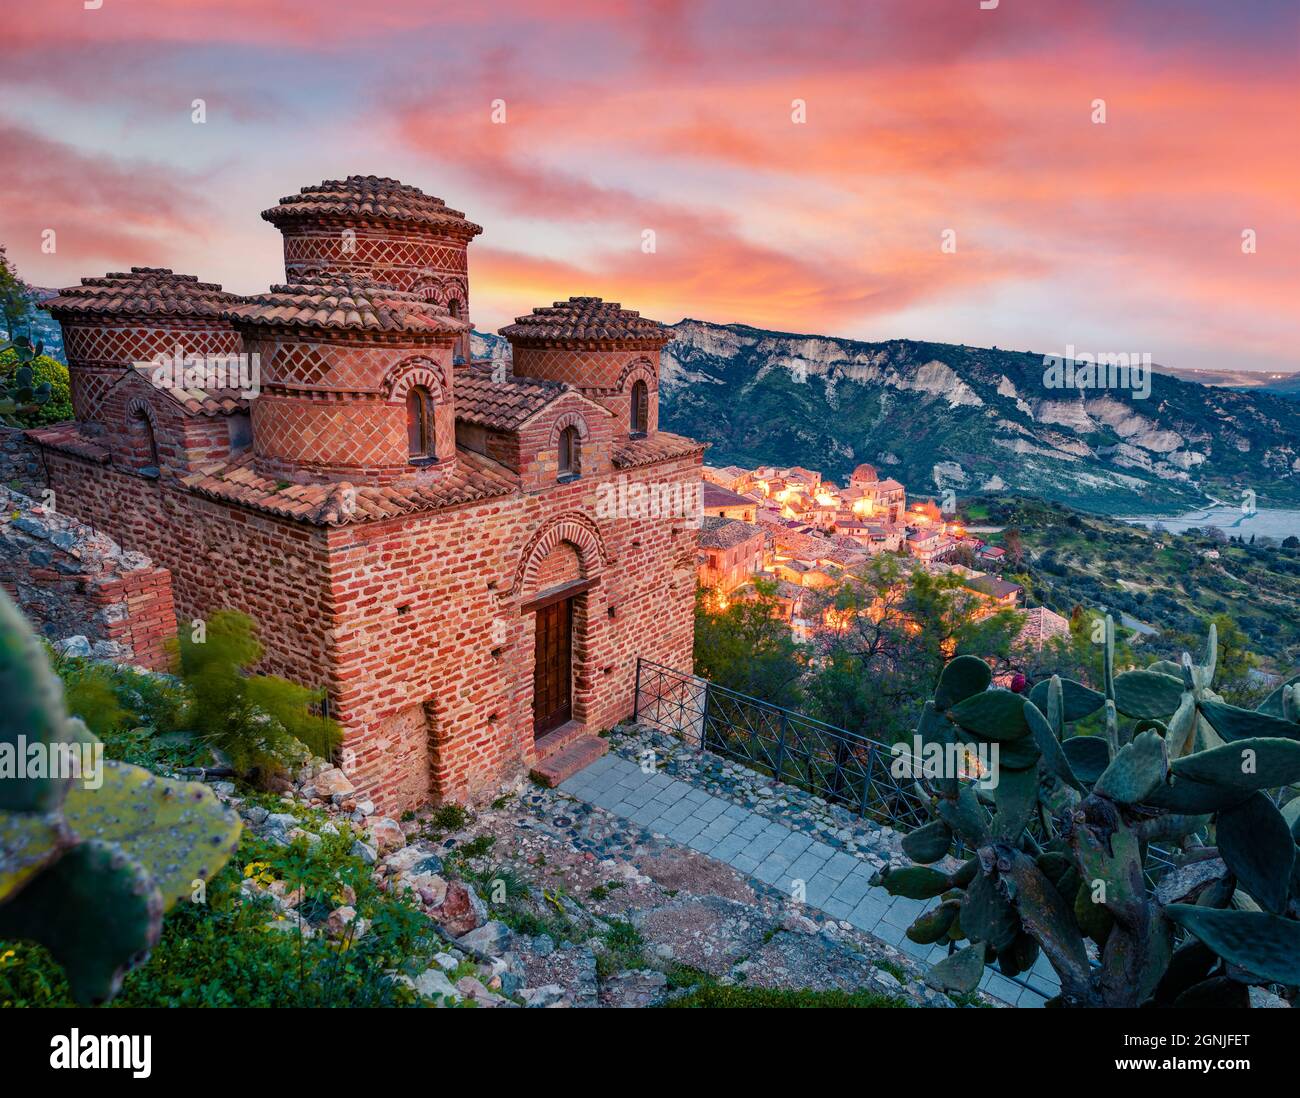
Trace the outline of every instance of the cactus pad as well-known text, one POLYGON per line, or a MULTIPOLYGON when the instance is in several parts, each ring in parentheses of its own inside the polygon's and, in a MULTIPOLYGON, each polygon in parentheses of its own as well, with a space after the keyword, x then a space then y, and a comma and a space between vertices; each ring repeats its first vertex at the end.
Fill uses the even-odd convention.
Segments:
MULTIPOLYGON (((1076 681, 1062 677, 1061 682, 1064 707, 1063 720, 1068 723, 1084 719, 1097 711, 1104 701, 1104 695, 1076 681)), ((1046 716, 1048 707, 1048 692, 1050 680, 1045 679, 1034 685, 1029 694, 1029 698, 1046 716)))
POLYGON ((1129 744, 1124 746, 1096 782, 1093 793, 1123 804, 1137 804, 1147 799, 1165 782, 1169 767, 1164 741, 1157 732, 1150 730, 1137 735, 1129 744))
POLYGON ((1241 885, 1263 908, 1276 914, 1285 913, 1296 855, 1296 846, 1287 822, 1268 796, 1256 791, 1240 804, 1218 813, 1216 824, 1216 841, 1220 854, 1241 885))
POLYGON ((1175 712, 1180 704, 1185 685, 1182 679, 1152 671, 1129 671, 1116 676, 1114 683, 1116 707, 1124 715, 1137 719, 1157 718, 1166 719, 1175 712))
POLYGON ((1300 782, 1300 741, 1271 738, 1254 738, 1240 740, 1178 759, 1171 764, 1176 777, 1248 791, 1273 788, 1300 782))
POLYGON ((1270 913, 1207 908, 1196 905, 1174 904, 1163 908, 1166 916, 1193 934, 1223 958, 1265 980, 1292 986, 1300 985, 1300 921, 1285 919, 1270 913))
POLYGON ((1256 710, 1247 710, 1219 701, 1206 699, 1198 703, 1201 713, 1223 740, 1233 742, 1244 739, 1269 737, 1294 740, 1300 742, 1300 726, 1281 717, 1274 717, 1256 710))
MULTIPOLYGON (((5 592, 0 591, 0 695, 7 699, 0 716, 0 748, 17 756, 22 746, 35 744, 50 745, 68 741, 61 683, 51 670, 37 636, 5 592)), ((0 777, 0 811, 47 812, 59 807, 70 782, 65 778, 15 776, 0 777)))
POLYGON ((220 803, 207 785, 172 781, 135 766, 106 760, 103 769, 103 786, 92 790, 79 784, 69 793, 64 808, 70 828, 83 840, 99 839, 118 843, 153 876, 168 909, 191 892, 194 879, 211 877, 235 851, 242 826, 236 813, 220 803))
POLYGON ((926 976, 925 981, 929 986, 941 991, 951 991, 960 994, 968 994, 976 990, 983 973, 984 963, 984 947, 979 944, 973 944, 949 956, 936 964, 926 976))
POLYGON ((1024 717, 1022 696, 1007 690, 994 689, 969 697, 949 709, 949 717, 960 726, 986 740, 1001 742, 1015 740, 1027 735, 1029 730, 1024 717))
POLYGON ((24 890, 0 908, 0 937, 26 938, 43 944, 66 972, 73 997, 81 1004, 97 1004, 114 996, 127 972, 143 963, 160 936, 163 901, 147 872, 112 843, 84 842, 30 882, 24 890))
POLYGON ((14 895, 42 868, 59 857, 74 840, 68 832, 60 813, 19 813, 0 810, 0 904, 14 895))
POLYGON ((992 680, 992 671, 984 660, 972 655, 961 655, 953 659, 944 667, 934 694, 935 707, 942 711, 968 698, 986 691, 992 680))

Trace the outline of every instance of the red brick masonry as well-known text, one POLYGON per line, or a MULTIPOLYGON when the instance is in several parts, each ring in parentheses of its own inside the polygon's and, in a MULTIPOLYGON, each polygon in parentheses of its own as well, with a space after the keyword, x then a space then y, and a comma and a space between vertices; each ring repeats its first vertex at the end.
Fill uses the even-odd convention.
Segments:
POLYGON ((632 712, 636 656, 690 669, 698 512, 634 505, 639 500, 698 502, 703 445, 657 430, 659 351, 668 337, 663 327, 595 297, 556 303, 519 333, 519 375, 454 359, 468 331, 465 249, 477 228, 440 202, 391 180, 355 177, 307 189, 267 214, 285 233, 290 285, 233 303, 219 291, 158 270, 127 275, 172 294, 151 313, 130 312, 161 292, 66 293, 49 304, 75 348, 80 327, 117 333, 85 362, 69 356, 73 378, 93 386, 96 421, 32 431, 59 507, 166 566, 147 577, 121 576, 130 644, 150 657, 166 632, 168 574, 177 612, 187 621, 229 606, 255 617, 266 652, 265 669, 328 691, 331 710, 346 730, 342 764, 382 811, 397 812, 429 800, 481 800, 536 763, 533 702, 536 601, 572 584, 572 734, 603 730, 632 712), (122 350, 185 341, 187 332, 239 330, 245 351, 261 354, 263 392, 251 400, 197 390, 182 394, 158 389, 122 350), (429 453, 411 459, 407 447, 407 400, 417 386, 431 409, 429 453), (632 385, 649 404, 639 432, 631 431, 632 385), (576 470, 560 469, 560 449, 567 438, 578 451, 576 470), (231 423, 251 409, 251 438, 231 423))

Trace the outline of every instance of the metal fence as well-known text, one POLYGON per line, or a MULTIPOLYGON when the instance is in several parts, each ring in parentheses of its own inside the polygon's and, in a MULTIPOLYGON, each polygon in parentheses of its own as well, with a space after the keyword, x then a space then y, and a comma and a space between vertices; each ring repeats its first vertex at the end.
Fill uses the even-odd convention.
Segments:
MULTIPOLYGON (((911 778, 895 778, 892 765, 896 757, 891 746, 649 660, 638 658, 633 720, 679 736, 691 744, 843 806, 873 821, 907 832, 926 823, 931 817, 911 778)), ((1153 845, 1148 850, 1145 868, 1151 886, 1173 865, 1170 852, 1153 845)))
POLYGON ((634 720, 680 736, 699 747, 848 808, 865 817, 906 831, 922 825, 930 818, 910 778, 895 778, 892 765, 896 756, 888 745, 648 660, 638 658, 634 720))

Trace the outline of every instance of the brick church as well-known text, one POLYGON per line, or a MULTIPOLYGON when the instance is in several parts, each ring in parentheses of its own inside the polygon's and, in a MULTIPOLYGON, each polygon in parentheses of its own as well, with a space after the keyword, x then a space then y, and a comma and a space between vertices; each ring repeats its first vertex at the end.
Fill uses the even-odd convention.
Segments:
POLYGON ((92 525, 169 571, 176 612, 184 623, 227 607, 251 614, 267 651, 263 669, 328 691, 329 709, 345 728, 344 760, 357 787, 391 813, 431 800, 477 800, 527 769, 561 775, 604 750, 595 734, 632 713, 637 656, 690 669, 697 515, 627 514, 600 501, 698 486, 703 445, 657 429, 659 364, 666 328, 598 297, 577 297, 535 310, 501 331, 513 348, 512 364, 472 361, 467 248, 481 229, 438 199, 390 179, 355 176, 306 188, 261 214, 283 237, 286 283, 247 298, 167 269, 142 268, 85 280, 45 304, 63 326, 76 422, 31 431, 60 511, 92 525), (228 383, 197 386, 160 382, 158 363, 178 351, 194 356, 244 354, 261 365, 256 394, 228 383))

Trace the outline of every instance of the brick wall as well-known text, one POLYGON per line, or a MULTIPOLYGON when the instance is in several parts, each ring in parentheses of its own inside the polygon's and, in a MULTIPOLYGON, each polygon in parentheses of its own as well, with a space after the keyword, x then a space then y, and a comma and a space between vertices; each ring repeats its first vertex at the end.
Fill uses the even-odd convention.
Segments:
POLYGON ((534 616, 519 609, 529 598, 571 575, 574 564, 596 585, 575 601, 573 704, 575 719, 598 731, 631 714, 637 655, 689 671, 693 636, 695 530, 691 522, 675 517, 601 515, 599 485, 617 477, 647 485, 696 483, 701 475, 699 454, 631 470, 589 472, 570 484, 540 483, 537 492, 397 520, 322 529, 195 497, 174 486, 49 450, 47 459, 61 506, 112 532, 126 547, 145 547, 170 570, 177 609, 185 620, 228 606, 253 615, 268 653, 261 668, 309 685, 329 685, 333 714, 345 725, 344 759, 356 783, 386 811, 401 811, 429 799, 484 800, 531 764, 534 616))
MULTIPOLYGON (((477 800, 489 795, 532 762, 532 691, 535 615, 519 609, 530 597, 579 576, 598 583, 575 601, 573 716, 594 731, 631 715, 637 655, 689 671, 693 639, 695 529, 678 519, 649 517, 596 520, 598 478, 584 478, 550 491, 447 511, 419 519, 331 530, 331 594, 337 643, 333 693, 360 786, 394 811, 417 803, 408 772, 393 764, 390 722, 419 708, 424 712, 431 794, 438 799, 477 800)), ((626 473, 638 481, 699 480, 699 455, 626 473)))
POLYGON ((170 571, 176 611, 185 623, 224 608, 240 610, 255 618, 267 654, 259 668, 313 687, 323 685, 328 657, 329 607, 325 587, 324 531, 197 497, 176 489, 168 478, 153 480, 49 450, 45 458, 60 509, 107 533, 125 547, 145 552, 170 571))

